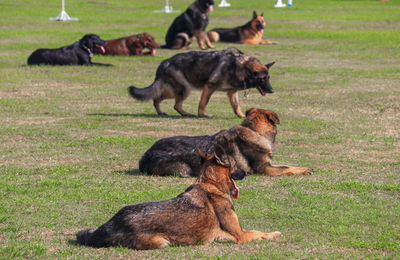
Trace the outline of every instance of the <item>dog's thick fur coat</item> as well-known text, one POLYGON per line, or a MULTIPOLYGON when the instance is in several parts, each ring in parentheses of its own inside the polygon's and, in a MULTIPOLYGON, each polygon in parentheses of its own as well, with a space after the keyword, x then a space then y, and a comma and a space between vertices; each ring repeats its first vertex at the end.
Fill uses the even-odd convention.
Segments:
POLYGON ((177 54, 170 58, 161 62, 157 69, 155 80, 149 87, 140 89, 132 86, 127 89, 132 97, 139 100, 153 100, 154 107, 159 115, 166 114, 160 109, 160 104, 163 100, 174 98, 175 102, 174 109, 183 116, 194 116, 183 110, 183 103, 192 89, 198 89, 202 91, 198 109, 198 116, 205 117, 205 108, 212 95, 215 91, 226 91, 235 114, 239 117, 244 117, 239 105, 238 91, 255 88, 264 96, 268 93, 273 93, 272 87, 269 81, 269 70, 274 62, 264 65, 260 61, 253 57, 244 54, 240 51, 233 48, 224 50, 208 52, 198 52, 194 51, 190 52, 177 54))
POLYGON ((93 53, 98 52, 104 52, 104 47, 107 43, 103 40, 97 35, 93 34, 87 34, 77 42, 76 42, 68 46, 62 47, 55 49, 39 49, 33 52, 29 57, 27 61, 27 65, 85 65, 89 66, 93 65, 106 66, 112 66, 109 64, 95 63, 91 61, 93 53))
POLYGON ((133 35, 116 39, 107 40, 107 45, 104 46, 105 52, 97 51, 96 54, 107 55, 134 56, 151 55, 154 56, 156 53, 156 49, 160 47, 158 43, 157 43, 152 35, 148 33, 142 33, 133 35), (144 52, 144 49, 148 49, 148 52, 144 52))
POLYGON ((86 229, 77 233, 77 240, 79 244, 95 247, 121 246, 141 250, 161 248, 170 245, 186 245, 207 244, 213 241, 226 240, 238 243, 254 240, 269 239, 281 236, 280 232, 265 233, 260 231, 245 231, 241 227, 233 206, 232 197, 238 198, 238 189, 233 179, 235 169, 232 158, 209 155, 200 153, 203 159, 201 174, 195 183, 189 187, 186 191, 173 199, 157 202, 151 202, 127 206, 123 208, 108 221, 97 229, 86 229))
POLYGON ((209 39, 205 30, 208 24, 209 20, 209 13, 212 9, 214 4, 214 0, 197 0, 189 6, 186 11, 175 18, 173 22, 169 28, 165 38, 166 44, 160 47, 171 49, 188 49, 192 42, 192 37, 196 38, 200 49, 214 48, 209 39))
POLYGON ((211 30, 207 33, 209 38, 211 42, 218 42, 216 41, 226 42, 246 44, 277 44, 271 41, 262 39, 264 32, 266 24, 263 14, 259 15, 254 10, 252 19, 244 25, 233 28, 216 28, 211 30))
POLYGON ((139 171, 147 173, 151 175, 178 175, 182 177, 194 176, 198 176, 199 172, 200 158, 194 151, 197 146, 204 150, 212 153, 214 146, 225 139, 230 140, 228 145, 224 146, 227 154, 234 158, 239 168, 250 173, 256 173, 271 176, 289 175, 298 174, 312 174, 312 169, 305 167, 297 167, 282 165, 272 165, 273 146, 277 132, 277 125, 280 121, 278 115, 271 111, 253 108, 246 112, 246 118, 241 125, 235 126, 228 130, 224 130, 212 136, 180 136, 165 138, 158 141, 149 149, 145 153, 142 157, 139 163, 139 171))

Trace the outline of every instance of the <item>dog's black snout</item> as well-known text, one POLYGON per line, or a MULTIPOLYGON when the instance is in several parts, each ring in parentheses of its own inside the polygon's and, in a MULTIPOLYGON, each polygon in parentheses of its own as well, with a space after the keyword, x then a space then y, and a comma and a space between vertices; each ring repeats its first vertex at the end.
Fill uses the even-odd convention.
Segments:
POLYGON ((248 173, 240 169, 238 169, 234 172, 233 172, 231 176, 232 176, 232 179, 237 180, 242 180, 246 177, 248 173))

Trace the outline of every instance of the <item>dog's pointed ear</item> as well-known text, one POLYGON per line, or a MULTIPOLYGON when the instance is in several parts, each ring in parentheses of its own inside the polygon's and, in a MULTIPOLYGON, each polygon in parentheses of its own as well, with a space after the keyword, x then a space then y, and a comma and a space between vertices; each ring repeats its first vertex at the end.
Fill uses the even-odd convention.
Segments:
POLYGON ((272 62, 265 65, 268 69, 269 70, 275 63, 275 61, 272 62))
POLYGON ((204 152, 198 147, 197 148, 196 146, 195 151, 198 155, 200 155, 201 158, 207 160, 211 159, 213 156, 212 154, 208 154, 204 152))
POLYGON ((253 12, 253 18, 254 20, 257 16, 257 14, 255 10, 253 12))
POLYGON ((259 15, 263 17, 265 15, 262 13, 259 15))
POLYGON ((280 120, 278 116, 275 112, 271 111, 267 111, 265 114, 266 118, 275 125, 280 123, 280 120))
POLYGON ((251 108, 247 110, 245 114, 247 118, 251 113, 252 113, 256 111, 256 108, 251 108))
POLYGON ((222 146, 220 145, 216 145, 214 149, 214 156, 218 164, 225 167, 229 167, 230 166, 229 159, 228 159, 226 154, 222 146))

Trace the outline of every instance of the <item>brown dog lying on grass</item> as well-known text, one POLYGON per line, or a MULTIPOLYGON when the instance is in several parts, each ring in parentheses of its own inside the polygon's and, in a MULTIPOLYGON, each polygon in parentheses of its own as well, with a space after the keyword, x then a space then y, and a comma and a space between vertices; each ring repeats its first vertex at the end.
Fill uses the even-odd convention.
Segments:
POLYGON ((278 43, 267 40, 262 39, 264 31, 266 24, 263 14, 257 15, 256 11, 253 11, 253 16, 251 20, 244 25, 233 28, 216 28, 211 30, 207 33, 209 38, 211 42, 215 42, 219 41, 224 42, 228 42, 246 44, 276 44, 278 43))
POLYGON ((251 173, 256 173, 271 176, 275 176, 301 174, 312 174, 313 170, 306 167, 297 167, 282 165, 272 165, 273 146, 277 132, 277 126, 280 122, 278 115, 271 111, 253 108, 246 111, 246 117, 241 125, 235 126, 228 130, 223 130, 211 136, 177 136, 161 139, 154 144, 142 157, 139 163, 139 171, 152 175, 178 175, 182 177, 198 176, 200 172, 200 156, 194 151, 197 146, 211 154, 215 145, 226 139, 228 140, 228 145, 224 146, 225 152, 234 158, 239 168, 251 173))
POLYGON ((280 232, 265 233, 260 231, 245 231, 241 227, 233 206, 232 197, 237 199, 239 192, 233 179, 242 179, 245 175, 243 171, 237 170, 233 159, 218 152, 216 148, 215 155, 206 154, 198 150, 199 155, 204 161, 200 175, 195 183, 188 188, 185 192, 172 199, 158 202, 151 202, 127 206, 123 208, 107 222, 98 228, 83 230, 77 233, 77 240, 79 244, 96 247, 122 246, 138 250, 155 249, 171 245, 186 245, 207 244, 213 241, 226 240, 238 243, 264 239, 271 239, 281 236, 280 232))
POLYGON ((145 32, 145 33, 138 34, 111 40, 107 40, 107 45, 104 46, 105 50, 103 52, 97 51, 96 54, 107 55, 132 56, 134 55, 139 56, 146 55, 150 55, 154 56, 156 53, 156 49, 161 46, 155 41, 154 37, 150 34, 145 32), (149 51, 147 52, 143 52, 146 47, 149 51))

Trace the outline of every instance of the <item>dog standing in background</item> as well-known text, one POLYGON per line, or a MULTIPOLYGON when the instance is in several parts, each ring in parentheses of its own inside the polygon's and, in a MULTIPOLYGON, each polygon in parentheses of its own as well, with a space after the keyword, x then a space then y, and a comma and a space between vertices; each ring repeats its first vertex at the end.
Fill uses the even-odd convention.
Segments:
POLYGON ((256 11, 253 11, 253 16, 251 20, 243 26, 239 26, 234 28, 217 28, 213 29, 208 32, 208 36, 211 42, 217 42, 217 41, 234 43, 249 44, 276 44, 278 43, 267 40, 262 39, 265 28, 266 23, 263 14, 257 15, 256 11))
POLYGON ((216 91, 225 91, 227 94, 234 112, 239 117, 244 117, 239 104, 238 91, 255 88, 264 96, 268 93, 273 93, 272 87, 269 81, 269 69, 273 66, 274 62, 265 65, 255 58, 244 54, 240 51, 233 48, 224 50, 208 52, 194 51, 176 54, 172 57, 161 62, 157 69, 155 81, 149 87, 143 88, 137 88, 131 85, 128 89, 131 96, 138 100, 153 100, 153 104, 156 110, 159 115, 166 115, 160 108, 160 103, 166 99, 175 99, 174 109, 183 116, 194 116, 183 110, 183 103, 190 93, 191 89, 197 89, 202 90, 201 96, 198 108, 198 116, 206 118, 205 109, 212 95, 216 91))
POLYGON ((173 22, 169 28, 165 38, 166 44, 160 47, 162 48, 173 49, 188 49, 192 41, 192 37, 195 37, 200 49, 204 50, 208 48, 214 48, 209 39, 205 30, 208 24, 209 20, 209 12, 213 11, 214 0, 197 0, 187 8, 185 12, 175 18, 173 22))
POLYGON ((236 168, 234 159, 219 152, 221 149, 216 149, 213 155, 197 151, 203 160, 201 173, 196 182, 183 193, 172 199, 158 202, 151 202, 127 206, 123 208, 108 221, 97 229, 86 229, 77 233, 77 242, 80 244, 95 247, 121 246, 139 250, 157 249, 170 245, 189 245, 208 244, 214 241, 232 241, 238 243, 246 242, 254 240, 271 239, 281 236, 280 232, 265 233, 260 231, 245 231, 241 227, 233 205, 232 198, 238 198, 239 190, 233 179, 241 179, 246 175, 236 168))

